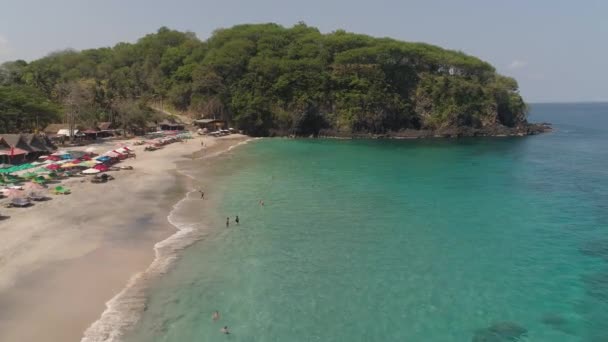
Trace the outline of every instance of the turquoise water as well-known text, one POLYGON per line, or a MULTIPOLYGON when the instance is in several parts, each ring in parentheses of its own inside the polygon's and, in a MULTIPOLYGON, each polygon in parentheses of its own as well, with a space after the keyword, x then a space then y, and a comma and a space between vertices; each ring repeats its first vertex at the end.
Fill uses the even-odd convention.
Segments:
MULTIPOLYGON (((262 140, 242 147, 221 158, 207 193, 220 199, 217 208, 203 212, 194 198, 183 209, 183 221, 194 224, 204 216, 212 220, 206 237, 186 250, 174 269, 155 285, 145 314, 128 341, 513 341, 608 341, 608 104, 579 105, 534 105, 531 120, 554 122, 557 132, 525 138, 401 141, 262 140), (242 224, 225 227, 225 217, 238 215, 242 224), (214 309, 222 313, 218 323, 210 319, 214 309), (233 334, 224 336, 219 331, 226 324, 233 334)), ((189 171, 198 178, 195 168, 189 171)))

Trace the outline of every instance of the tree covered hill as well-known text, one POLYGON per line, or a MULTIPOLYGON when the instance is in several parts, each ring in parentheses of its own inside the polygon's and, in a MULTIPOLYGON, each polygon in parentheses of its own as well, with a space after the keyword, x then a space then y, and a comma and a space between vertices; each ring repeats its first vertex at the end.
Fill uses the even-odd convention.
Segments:
POLYGON ((422 43, 413 43, 338 31, 324 35, 317 29, 301 23, 289 28, 274 24, 241 25, 216 31, 207 41, 201 41, 192 33, 175 31, 164 27, 132 43, 120 43, 111 48, 58 52, 30 63, 19 61, 5 63, 0 70, 0 130, 31 129, 42 123, 56 120, 59 114, 77 111, 79 120, 88 123, 113 120, 127 128, 145 123, 151 114, 145 109, 154 103, 199 116, 223 118, 252 135, 323 134, 350 135, 364 133, 381 134, 406 130, 490 129, 504 126, 519 129, 526 126, 526 105, 519 94, 516 80, 497 74, 491 65, 472 56, 422 43), (20 93, 33 95, 24 103, 14 100, 20 93))

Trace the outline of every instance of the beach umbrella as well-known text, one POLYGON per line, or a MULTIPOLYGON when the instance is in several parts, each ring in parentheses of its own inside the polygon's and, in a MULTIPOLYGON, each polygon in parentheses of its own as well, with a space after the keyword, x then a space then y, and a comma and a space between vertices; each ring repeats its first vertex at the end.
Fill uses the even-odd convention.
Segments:
POLYGON ((91 169, 87 169, 81 172, 84 174, 94 174, 102 172, 98 169, 94 168, 89 168, 91 169))
POLYGON ((28 172, 21 176, 26 179, 31 179, 36 177, 37 175, 37 173, 32 172, 28 172))
POLYGON ((65 163, 61 165, 61 168, 73 168, 78 166, 78 164, 75 164, 71 162, 67 162, 69 163, 65 163))
POLYGON ((111 159, 109 156, 99 156, 101 157, 97 157, 96 160, 103 162, 108 161, 111 159))
POLYGON ((49 164, 51 165, 47 165, 45 168, 49 170, 55 171, 61 168, 62 167, 58 164, 49 164))
POLYGON ((23 189, 26 191, 38 191, 46 189, 44 187, 44 186, 38 183, 33 182, 29 182, 23 185, 23 189))
POLYGON ((105 172, 109 170, 109 167, 103 164, 99 164, 93 167, 93 168, 98 170, 102 172, 105 172))
POLYGON ((90 168, 96 165, 101 162, 93 161, 84 161, 80 163, 77 165, 90 168))
POLYGON ((12 198, 22 197, 25 195, 23 191, 21 190, 15 189, 13 188, 3 189, 3 193, 5 197, 12 198))

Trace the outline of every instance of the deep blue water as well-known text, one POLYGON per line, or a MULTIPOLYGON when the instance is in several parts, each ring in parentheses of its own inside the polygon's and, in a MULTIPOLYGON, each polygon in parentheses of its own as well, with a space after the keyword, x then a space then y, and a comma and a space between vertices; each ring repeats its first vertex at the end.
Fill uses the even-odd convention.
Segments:
POLYGON ((514 341, 608 341, 608 104, 540 104, 531 106, 530 120, 553 122, 556 132, 531 137, 406 141, 343 141, 266 139, 244 146, 223 157, 213 174, 198 177, 214 177, 208 195, 220 198, 214 211, 200 212, 195 198, 182 209, 183 220, 194 224, 203 217, 212 223, 207 236, 186 251, 174 269, 154 286, 147 311, 129 341, 514 341), (225 217, 239 214, 242 224, 225 227, 225 217), (222 313, 218 323, 210 319, 214 309, 222 313), (233 334, 225 336, 218 331, 226 324, 233 334))

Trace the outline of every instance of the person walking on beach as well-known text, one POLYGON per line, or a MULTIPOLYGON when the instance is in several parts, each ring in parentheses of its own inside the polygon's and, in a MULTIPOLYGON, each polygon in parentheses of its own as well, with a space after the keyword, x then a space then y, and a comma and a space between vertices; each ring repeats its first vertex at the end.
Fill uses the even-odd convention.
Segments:
POLYGON ((220 331, 224 334, 230 334, 230 333, 227 326, 224 326, 220 331))
POLYGON ((220 316, 219 311, 214 311, 212 315, 213 322, 214 321, 215 321, 219 320, 220 316))
POLYGON ((239 219, 238 214, 235 219, 236 224, 239 225, 239 219))
POLYGON ((226 227, 229 227, 229 217, 227 217, 226 222, 226 227))
POLYGON ((204 191, 200 190, 199 191, 201 194, 201 199, 204 199, 204 191))

